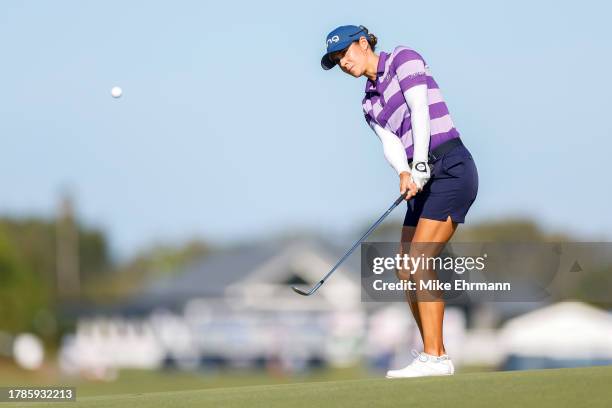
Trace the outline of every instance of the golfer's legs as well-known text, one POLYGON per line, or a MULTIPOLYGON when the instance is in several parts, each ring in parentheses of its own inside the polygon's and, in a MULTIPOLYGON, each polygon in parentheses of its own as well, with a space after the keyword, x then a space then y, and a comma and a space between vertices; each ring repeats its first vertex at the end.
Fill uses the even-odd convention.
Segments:
MULTIPOLYGON (((411 311, 419 330, 419 332, 424 343, 422 326, 417 304, 415 296, 411 296, 409 291, 405 291, 406 299, 410 307, 411 311)), ((403 226, 402 230, 400 250, 400 254, 403 256, 405 251, 404 250, 409 248, 409 246, 404 247, 403 243, 410 243, 412 240, 416 230, 416 227, 412 226, 403 226)), ((407 279, 409 276, 409 271, 398 270, 398 278, 403 279, 407 279)))
MULTIPOLYGON (((443 300, 437 301, 428 300, 430 301, 418 301, 417 303, 421 326, 421 330, 424 346, 424 351, 429 354, 436 355, 441 355, 445 353, 443 341, 443 328, 444 306, 443 300)), ((448 242, 457 228, 457 224, 451 221, 450 215, 446 221, 440 221, 420 218, 412 239, 411 251, 416 251, 410 255, 416 257, 420 255, 423 249, 429 252, 424 255, 428 256, 438 256, 442 248, 442 245, 434 245, 419 246, 413 244, 420 243, 444 243, 448 242)), ((422 277, 434 272, 433 271, 421 270, 416 275, 422 277)))

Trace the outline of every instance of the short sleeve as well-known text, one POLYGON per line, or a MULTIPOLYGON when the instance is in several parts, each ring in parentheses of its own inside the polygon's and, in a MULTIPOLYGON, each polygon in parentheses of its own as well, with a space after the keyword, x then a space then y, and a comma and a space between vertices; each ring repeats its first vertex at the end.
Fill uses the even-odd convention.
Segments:
POLYGON ((414 86, 427 83, 427 78, 426 63, 419 53, 411 49, 403 47, 397 47, 394 53, 393 65, 395 68, 395 72, 398 79, 401 91, 404 93, 414 86))

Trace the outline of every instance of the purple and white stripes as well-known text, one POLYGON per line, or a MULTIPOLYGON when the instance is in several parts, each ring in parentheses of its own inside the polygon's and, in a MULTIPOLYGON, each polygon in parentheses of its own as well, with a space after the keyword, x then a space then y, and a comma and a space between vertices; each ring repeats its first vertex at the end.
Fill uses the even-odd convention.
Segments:
POLYGON ((420 84, 426 84, 428 89, 428 99, 430 119, 430 150, 448 140, 459 136, 439 88, 432 76, 428 66, 419 53, 405 46, 397 46, 390 55, 381 51, 378 64, 376 81, 366 80, 365 95, 362 104, 366 120, 369 124, 373 121, 397 135, 401 139, 409 159, 413 154, 413 145, 410 110, 403 94, 410 88, 420 84))

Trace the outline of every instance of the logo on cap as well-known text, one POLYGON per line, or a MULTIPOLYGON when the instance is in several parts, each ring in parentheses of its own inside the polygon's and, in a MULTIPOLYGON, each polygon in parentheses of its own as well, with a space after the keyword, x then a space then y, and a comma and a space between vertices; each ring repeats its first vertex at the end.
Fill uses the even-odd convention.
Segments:
POLYGON ((334 35, 327 40, 326 45, 327 46, 329 46, 330 43, 335 43, 339 41, 340 40, 338 35, 334 35))

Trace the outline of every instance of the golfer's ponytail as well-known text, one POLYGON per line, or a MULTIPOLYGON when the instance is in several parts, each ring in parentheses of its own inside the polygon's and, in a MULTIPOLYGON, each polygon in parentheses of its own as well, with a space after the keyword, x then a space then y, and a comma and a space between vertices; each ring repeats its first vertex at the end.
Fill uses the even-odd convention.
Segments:
POLYGON ((370 33, 368 33, 368 42, 373 52, 374 50, 375 52, 376 45, 378 40, 376 36, 374 34, 370 33))

